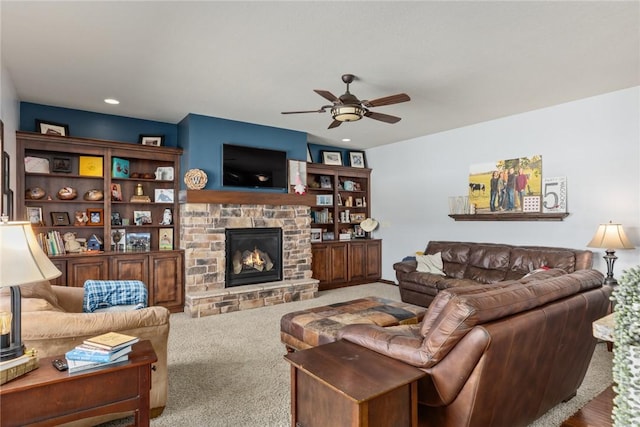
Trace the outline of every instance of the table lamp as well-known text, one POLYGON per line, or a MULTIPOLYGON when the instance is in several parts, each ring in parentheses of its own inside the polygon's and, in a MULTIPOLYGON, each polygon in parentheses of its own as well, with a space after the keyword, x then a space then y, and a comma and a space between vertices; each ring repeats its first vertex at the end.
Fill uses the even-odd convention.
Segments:
POLYGON ((49 259, 40 247, 29 222, 8 222, 6 216, 1 216, 0 221, 0 288, 10 287, 11 301, 11 313, 1 312, 0 321, 0 328, 6 327, 10 322, 10 331, 2 330, 2 337, 0 345, 0 361, 11 360, 24 354, 24 346, 21 340, 21 299, 19 285, 27 284, 55 278, 62 274, 49 259), (11 333, 8 337, 6 332, 11 333))
POLYGON ((603 284, 614 286, 618 283, 613 276, 613 269, 614 263, 617 258, 615 255, 615 249, 634 249, 634 247, 628 239, 621 224, 615 224, 610 221, 608 224, 600 224, 595 235, 587 245, 589 247, 600 248, 604 248, 606 253, 604 257, 607 265, 607 274, 603 284))

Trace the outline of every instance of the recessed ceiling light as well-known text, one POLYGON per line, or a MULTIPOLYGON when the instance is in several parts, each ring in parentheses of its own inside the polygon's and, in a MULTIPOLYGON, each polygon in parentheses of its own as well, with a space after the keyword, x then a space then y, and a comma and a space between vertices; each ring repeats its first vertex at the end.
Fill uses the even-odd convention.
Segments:
POLYGON ((116 99, 110 98, 108 98, 103 101, 108 104, 116 105, 120 103, 121 102, 116 99))
POLYGON ((342 142, 349 142, 352 140, 349 138, 344 138, 343 137, 342 142))

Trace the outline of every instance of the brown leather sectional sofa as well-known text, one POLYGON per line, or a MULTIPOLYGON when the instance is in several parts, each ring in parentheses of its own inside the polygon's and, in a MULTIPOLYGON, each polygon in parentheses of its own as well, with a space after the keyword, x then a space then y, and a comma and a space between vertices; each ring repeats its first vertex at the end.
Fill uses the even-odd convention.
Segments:
POLYGON ((439 292, 452 287, 484 285, 511 280, 516 280, 541 267, 558 268, 570 273, 577 270, 592 268, 592 251, 552 247, 530 246, 517 246, 504 244, 445 241, 430 241, 423 254, 432 255, 440 251, 446 276, 416 271, 417 263, 414 259, 394 264, 402 301, 421 306, 428 307, 439 292))
MULTIPOLYGON (((338 333, 340 337, 421 369, 427 374, 418 384, 420 426, 473 427, 512 427, 528 425, 556 405, 573 397, 585 377, 596 343, 591 332, 592 322, 606 314, 609 306, 610 287, 602 285, 603 275, 595 270, 583 269, 568 273, 559 267, 523 278, 478 286, 454 286, 447 289, 439 289, 421 324, 383 328, 375 325, 359 324, 346 326, 338 333)), ((585 265, 585 260, 578 256, 570 268, 585 265)), ((461 253, 450 249, 448 257, 461 253)), ((505 276, 514 271, 505 266, 505 276)))

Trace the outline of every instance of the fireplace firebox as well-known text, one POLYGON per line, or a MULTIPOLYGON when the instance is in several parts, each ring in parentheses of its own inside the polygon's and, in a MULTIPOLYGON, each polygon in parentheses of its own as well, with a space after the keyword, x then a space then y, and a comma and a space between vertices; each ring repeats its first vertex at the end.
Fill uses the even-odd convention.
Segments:
POLYGON ((226 265, 225 280, 225 287, 229 287, 283 280, 283 267, 282 228, 239 228, 225 230, 226 265))

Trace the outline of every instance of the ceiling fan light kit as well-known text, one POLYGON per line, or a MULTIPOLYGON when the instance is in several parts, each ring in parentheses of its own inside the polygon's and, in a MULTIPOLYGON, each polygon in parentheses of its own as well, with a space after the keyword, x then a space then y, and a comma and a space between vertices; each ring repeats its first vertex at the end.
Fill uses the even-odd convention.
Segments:
POLYGON ((331 108, 332 117, 336 120, 343 122, 355 121, 360 120, 367 110, 358 105, 342 105, 331 108))
POLYGON ((361 101, 354 95, 349 92, 349 86, 356 77, 351 74, 343 74, 342 79, 346 86, 346 92, 338 98, 329 91, 316 89, 314 91, 319 95, 332 102, 332 105, 326 105, 317 110, 297 111, 282 112, 282 114, 317 113, 323 113, 330 107, 333 120, 328 129, 340 126, 342 122, 358 121, 364 116, 376 120, 391 124, 396 123, 401 120, 400 117, 369 111, 369 108, 395 104, 409 101, 410 97, 404 93, 397 94, 368 101, 367 100, 361 101))

